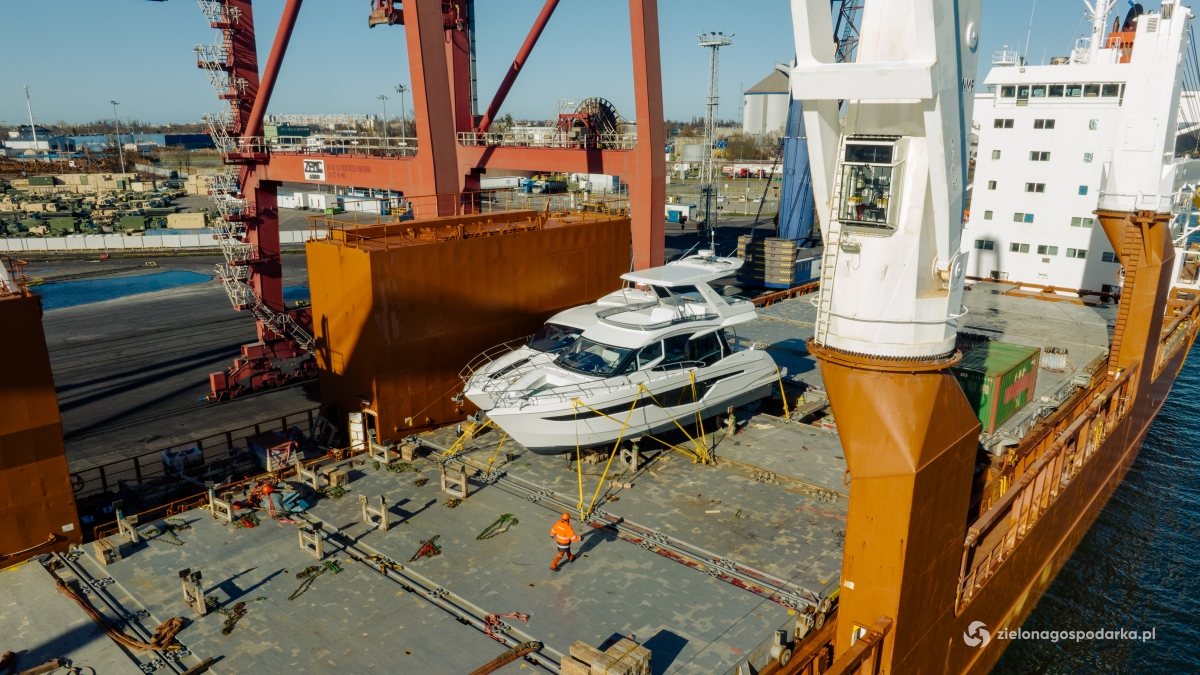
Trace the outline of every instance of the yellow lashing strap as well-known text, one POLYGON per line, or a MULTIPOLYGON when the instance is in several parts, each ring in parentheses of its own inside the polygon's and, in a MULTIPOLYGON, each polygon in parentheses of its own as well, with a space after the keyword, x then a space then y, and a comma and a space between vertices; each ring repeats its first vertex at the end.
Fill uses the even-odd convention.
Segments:
POLYGON ((790 420, 790 413, 787 400, 787 396, 782 379, 781 373, 776 366, 776 372, 781 394, 785 415, 785 420, 790 420))
POLYGON ((495 452, 493 456, 489 461, 489 470, 490 470, 500 451, 505 440, 507 435, 506 433, 502 433, 502 436, 495 452))
MULTIPOLYGON (((696 450, 687 454, 693 458, 693 462, 708 464, 712 463, 706 448, 700 444, 697 440, 687 433, 686 429, 668 412, 667 408, 657 401, 653 394, 646 390, 647 395, 662 409, 677 427, 688 439, 692 443, 696 450)), ((644 390, 644 385, 640 385, 644 390)))
POLYGON ((472 427, 468 430, 464 430, 463 434, 458 438, 452 446, 442 453, 439 459, 442 460, 455 457, 461 450, 464 446, 465 442, 469 437, 473 437, 472 430, 476 434, 492 424, 492 420, 488 419, 487 421, 477 427, 472 427))
MULTIPOLYGON (((581 511, 580 518, 581 522, 586 522, 586 518, 594 509, 600 491, 618 449, 622 440, 630 419, 635 410, 640 397, 641 391, 645 388, 639 385, 639 390, 624 421, 620 432, 611 452, 602 475, 586 512, 581 511)), ((579 468, 580 474, 581 477, 581 468, 579 468)), ((578 400, 576 398, 573 403, 578 400)))
MULTIPOLYGON (((648 433, 642 434, 646 437, 656 441, 669 448, 687 456, 692 459, 694 463, 712 463, 707 453, 687 431, 679 423, 654 396, 650 391, 639 384, 640 389, 646 393, 668 416, 680 430, 700 451, 698 452, 675 445, 648 433)), ((572 405, 581 406, 596 414, 618 423, 622 421, 589 406, 575 399, 572 405)), ((578 437, 577 431, 577 455, 579 450, 578 437)))
POLYGON ((689 370, 689 376, 691 383, 693 398, 693 402, 697 405, 696 414, 696 422, 704 448, 702 455, 705 461, 702 463, 709 463, 710 458, 708 450, 708 445, 706 433, 703 426, 703 407, 700 405, 699 396, 697 392, 695 378, 695 370, 689 370))
POLYGON ((583 508, 583 488, 581 462, 581 451, 578 434, 578 408, 581 403, 576 399, 572 399, 572 403, 574 411, 575 417, 576 451, 576 464, 578 477, 579 497, 577 508, 582 515, 583 508))

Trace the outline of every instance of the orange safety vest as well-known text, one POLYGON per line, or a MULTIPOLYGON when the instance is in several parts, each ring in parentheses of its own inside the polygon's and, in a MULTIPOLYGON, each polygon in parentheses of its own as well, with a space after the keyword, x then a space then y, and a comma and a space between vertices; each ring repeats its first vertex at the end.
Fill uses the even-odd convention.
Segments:
POLYGON ((563 546, 568 545, 572 542, 579 539, 569 522, 560 520, 551 529, 550 534, 555 537, 558 544, 563 546))

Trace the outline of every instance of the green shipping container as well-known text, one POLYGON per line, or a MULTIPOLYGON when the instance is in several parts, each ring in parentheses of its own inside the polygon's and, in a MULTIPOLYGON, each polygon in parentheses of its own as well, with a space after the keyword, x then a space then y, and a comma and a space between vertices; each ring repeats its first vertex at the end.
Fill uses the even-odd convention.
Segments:
POLYGON ((1034 398, 1040 354, 1040 349, 1015 345, 996 341, 990 341, 965 353, 961 362, 951 370, 981 422, 983 433, 992 433, 1024 406, 1034 398))
POLYGON ((39 187, 52 186, 55 184, 53 176, 36 176, 28 178, 28 182, 31 187, 39 187))

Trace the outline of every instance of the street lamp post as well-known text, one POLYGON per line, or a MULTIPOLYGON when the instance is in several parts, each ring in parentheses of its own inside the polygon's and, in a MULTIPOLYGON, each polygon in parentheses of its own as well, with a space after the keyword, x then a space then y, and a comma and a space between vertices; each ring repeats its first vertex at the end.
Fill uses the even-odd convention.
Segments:
POLYGON ((406 131, 405 122, 406 118, 405 95, 409 90, 409 88, 402 84, 398 84, 395 89, 400 94, 401 108, 401 136, 403 139, 406 135, 406 131))
POLYGON ((382 94, 376 97, 376 98, 382 102, 383 108, 383 132, 384 146, 386 149, 388 134, 387 124, 388 122, 386 112, 386 102, 390 98, 382 94))
POLYGON ((123 154, 123 148, 121 142, 119 127, 119 118, 117 114, 117 106, 120 104, 114 100, 109 102, 112 104, 114 112, 114 119, 116 123, 116 142, 120 160, 121 173, 124 174, 126 172, 123 154))

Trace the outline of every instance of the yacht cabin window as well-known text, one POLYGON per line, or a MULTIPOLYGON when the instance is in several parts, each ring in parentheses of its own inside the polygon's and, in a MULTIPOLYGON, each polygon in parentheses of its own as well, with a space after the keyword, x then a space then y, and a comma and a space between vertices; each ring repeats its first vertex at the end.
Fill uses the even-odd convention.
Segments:
POLYGON ((652 364, 662 357, 663 353, 662 342, 655 342, 644 347, 639 352, 637 358, 638 369, 643 368, 652 364))
POLYGON ((547 323, 528 341, 527 346, 535 350, 546 353, 555 353, 567 347, 581 335, 582 329, 559 324, 547 323))
POLYGON ((558 365, 577 372, 608 377, 617 374, 622 374, 634 350, 604 344, 580 337, 555 360, 558 365))
POLYGON ((716 332, 712 332, 688 341, 688 360, 702 363, 706 367, 714 364, 723 358, 723 346, 716 332))

